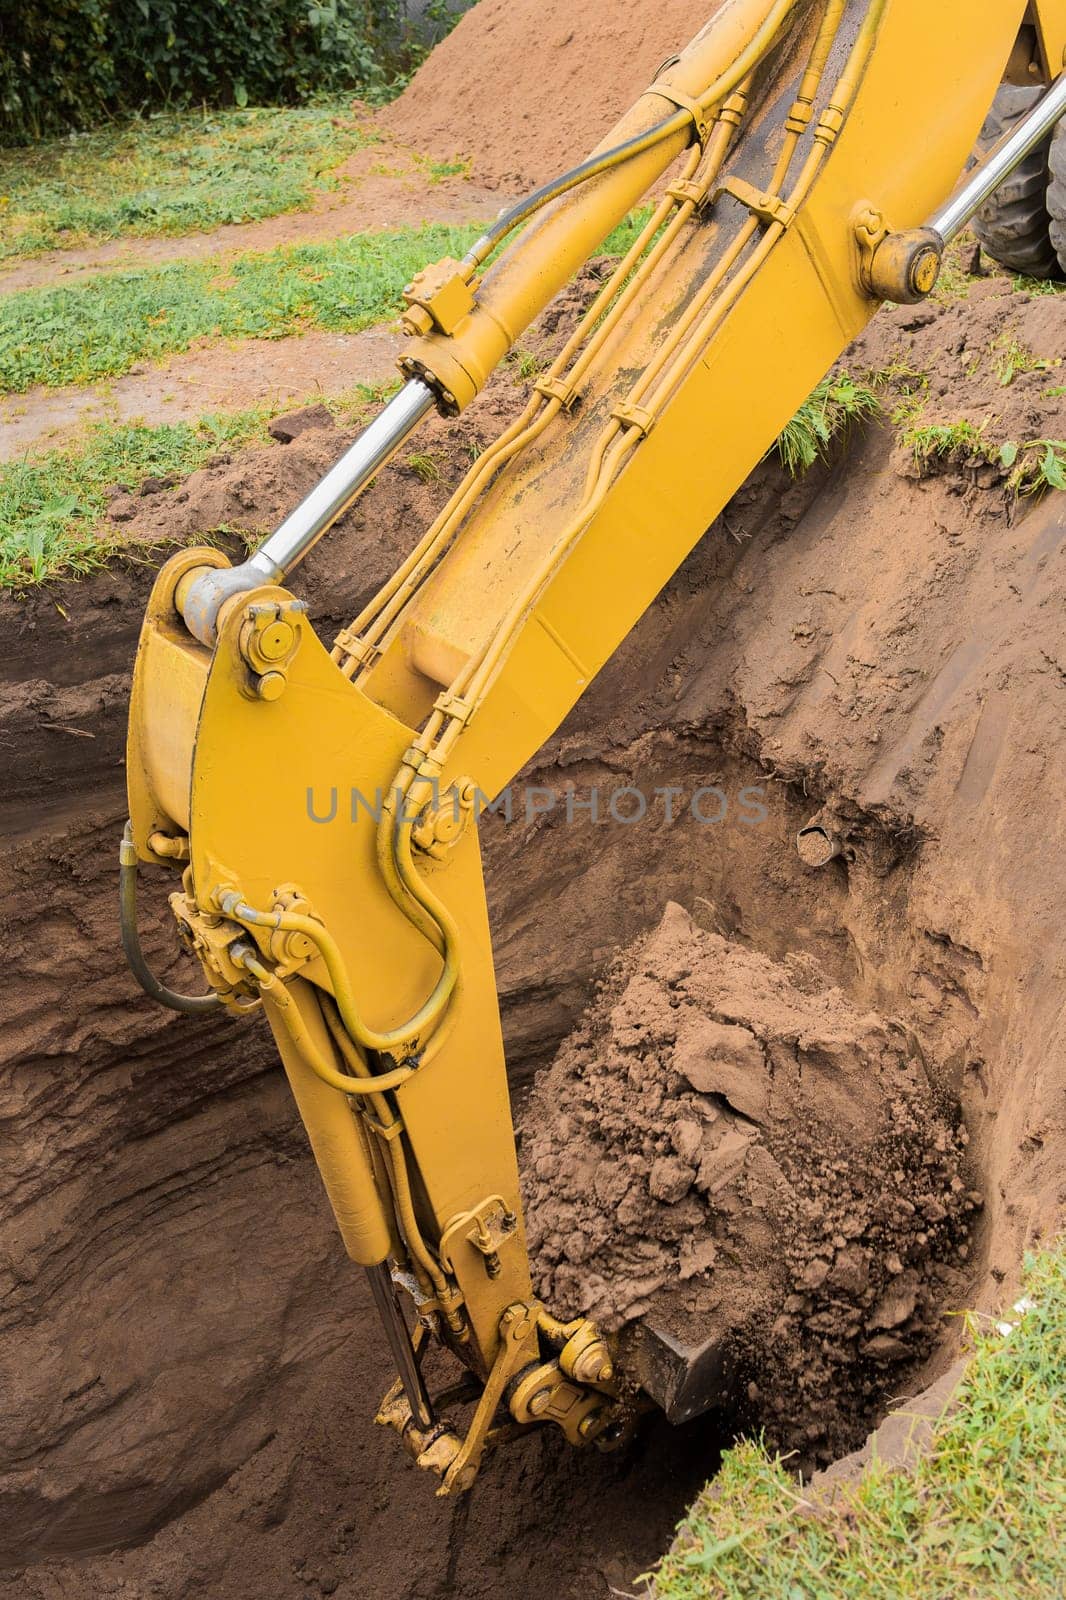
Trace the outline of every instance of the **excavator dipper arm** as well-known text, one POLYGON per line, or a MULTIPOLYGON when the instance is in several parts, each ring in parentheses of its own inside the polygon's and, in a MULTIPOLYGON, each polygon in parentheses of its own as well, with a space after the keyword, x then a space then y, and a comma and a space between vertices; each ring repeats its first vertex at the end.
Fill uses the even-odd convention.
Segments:
POLYGON ((634 1409, 634 1385, 589 1321, 558 1322, 532 1292, 475 821, 559 723, 827 369, 885 299, 917 301, 934 287, 945 240, 1063 108, 1066 0, 727 0, 586 163, 497 222, 464 259, 431 266, 406 287, 404 390, 258 553, 236 568, 208 549, 181 551, 161 571, 145 620, 133 685, 128 760, 131 830, 122 851, 126 937, 137 961, 132 889, 138 860, 181 871, 172 910, 219 1003, 236 1012, 261 1007, 272 1029, 348 1254, 368 1271, 399 1374, 379 1413, 447 1492, 470 1485, 486 1446, 513 1429, 553 1422, 576 1444, 617 1438, 634 1409), (514 423, 480 456, 441 514, 329 652, 282 580, 429 410, 461 412, 532 320, 651 188, 655 196, 634 240, 514 423), (1012 144, 945 206, 1007 65, 1053 84, 1012 144), (451 1349, 467 1375, 446 1407, 427 1393, 420 1362, 431 1338, 451 1349))

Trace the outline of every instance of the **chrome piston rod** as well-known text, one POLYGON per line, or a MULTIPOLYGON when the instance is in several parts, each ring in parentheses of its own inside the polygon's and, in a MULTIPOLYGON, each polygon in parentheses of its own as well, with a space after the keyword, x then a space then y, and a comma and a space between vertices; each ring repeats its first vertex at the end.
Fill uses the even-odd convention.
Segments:
POLYGON ((1064 73, 1009 134, 1003 138, 974 172, 967 176, 953 195, 929 220, 928 226, 936 231, 945 243, 950 242, 1032 150, 1048 135, 1066 111, 1066 73, 1064 73))
POLYGON ((205 570, 191 587, 184 604, 184 617, 191 634, 207 646, 215 642, 219 612, 226 599, 269 583, 280 583, 356 498, 362 488, 383 467, 435 403, 431 389, 419 380, 410 380, 252 557, 237 567, 205 570))

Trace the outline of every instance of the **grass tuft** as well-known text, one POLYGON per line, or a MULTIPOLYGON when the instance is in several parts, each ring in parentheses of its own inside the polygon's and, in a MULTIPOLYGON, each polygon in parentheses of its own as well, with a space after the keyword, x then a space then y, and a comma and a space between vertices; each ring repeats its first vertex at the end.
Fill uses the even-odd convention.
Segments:
POLYGON ((997 447, 986 437, 987 421, 977 423, 964 419, 951 422, 915 425, 904 430, 903 444, 911 450, 915 462, 921 469, 938 460, 963 460, 993 462, 997 459, 997 447))
POLYGON ((409 455, 406 459, 406 464, 424 484, 430 484, 439 481, 441 474, 441 467, 439 457, 431 452, 416 452, 409 455))
POLYGON ((791 476, 800 477, 819 459, 827 459, 833 441, 846 434, 850 427, 879 413, 881 404, 874 390, 866 383, 844 372, 830 375, 822 380, 779 435, 776 446, 780 459, 791 476))
POLYGON ((0 464, 0 589, 19 589, 65 574, 79 575, 98 567, 125 542, 117 528, 102 534, 98 530, 112 490, 116 485, 134 489, 148 477, 183 476, 203 465, 218 449, 266 439, 267 412, 254 410, 219 416, 206 416, 197 423, 158 426, 98 424, 91 428, 82 447, 71 450, 54 450, 35 460, 0 464))
POLYGON ((1046 371, 1062 363, 1038 357, 1013 335, 1006 332, 995 340, 991 348, 992 367, 1001 386, 1010 386, 1018 375, 1038 371, 1046 371))
POLYGON ((1022 441, 1007 440, 998 443, 988 436, 989 420, 978 423, 964 419, 952 422, 912 426, 903 432, 903 444, 911 450, 918 469, 926 469, 938 460, 972 466, 985 463, 1002 469, 1006 487, 1013 494, 1038 496, 1048 490, 1066 490, 1066 441, 1044 438, 1022 441))
POLYGON ((1003 1325, 970 1320, 974 1351, 952 1413, 935 1426, 931 1448, 912 1465, 895 1470, 875 1459, 857 1482, 830 1500, 813 1491, 801 1495, 781 1460, 771 1459, 757 1442, 742 1443, 726 1454, 721 1473, 694 1503, 654 1581, 656 1600, 941 1600, 1054 1600, 1066 1591, 1066 1475, 1060 1470, 1066 1451, 1066 1253, 1058 1250, 1028 1262, 1026 1296, 1003 1325))

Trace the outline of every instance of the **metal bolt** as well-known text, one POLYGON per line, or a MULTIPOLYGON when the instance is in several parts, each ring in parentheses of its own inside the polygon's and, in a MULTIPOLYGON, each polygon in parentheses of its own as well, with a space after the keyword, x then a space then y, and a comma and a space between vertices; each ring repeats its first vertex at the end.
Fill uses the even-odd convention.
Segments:
POLYGON ((535 1393, 528 1402, 528 1411, 535 1416, 542 1414, 547 1408, 552 1396, 551 1387, 545 1387, 535 1393))
POLYGON ((276 701, 284 693, 286 686, 286 679, 283 673, 276 671, 271 671, 262 675, 258 680, 256 690, 258 697, 265 701, 276 701))
POLYGON ((288 621, 278 620, 264 627, 258 637, 258 651, 265 660, 279 660, 289 653, 295 641, 294 629, 288 621))

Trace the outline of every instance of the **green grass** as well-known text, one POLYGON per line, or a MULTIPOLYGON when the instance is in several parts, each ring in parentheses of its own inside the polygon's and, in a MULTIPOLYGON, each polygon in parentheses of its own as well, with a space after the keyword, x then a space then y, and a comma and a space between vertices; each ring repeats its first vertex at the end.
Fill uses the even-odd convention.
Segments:
MULTIPOLYGON (((311 328, 354 332, 394 315, 400 310, 402 285, 425 264, 442 256, 461 256, 482 228, 472 224, 459 227, 436 225, 363 235, 230 257, 222 271, 214 262, 178 262, 145 270, 107 274, 64 287, 32 289, 0 297, 0 392, 22 392, 33 386, 85 383, 126 373, 136 363, 179 353, 200 340, 278 337, 311 328)), ((604 246, 605 254, 623 254, 641 225, 639 214, 617 227, 604 246)))
POLYGON ((776 443, 777 452, 787 471, 794 477, 802 476, 818 459, 826 459, 833 441, 846 433, 852 425, 876 415, 882 409, 877 395, 868 384, 843 371, 824 378, 781 432, 776 443))
POLYGON ((1035 279, 1022 275, 1015 274, 1012 280, 1012 287, 1015 292, 1023 292, 1033 296, 1048 296, 1060 294, 1066 292, 1066 282, 1058 279, 1035 279))
POLYGON ((926 468, 937 460, 954 461, 961 464, 987 463, 1001 468, 1008 491, 1020 495, 1039 495, 1049 489, 1066 490, 1066 441, 1044 438, 1020 441, 1008 440, 997 441, 989 437, 989 420, 978 423, 964 419, 953 422, 917 425, 904 429, 903 444, 910 449, 919 468, 926 468))
POLYGON ((118 527, 102 538, 97 531, 108 502, 108 489, 118 484, 134 488, 147 477, 183 476, 199 467, 221 448, 265 439, 266 412, 246 411, 223 416, 206 417, 196 424, 178 424, 147 428, 137 425, 96 424, 79 450, 54 450, 35 460, 0 464, 0 589, 16 589, 66 573, 81 574, 102 564, 123 541, 118 527))
POLYGON ((921 467, 939 459, 966 457, 991 462, 997 459, 998 449, 986 436, 988 422, 975 423, 965 418, 950 422, 915 425, 904 430, 902 443, 911 450, 916 464, 921 467))
POLYGON ((126 236, 179 235, 228 223, 246 222, 308 207, 317 192, 338 186, 334 171, 352 152, 372 141, 373 135, 352 119, 346 99, 308 108, 162 113, 121 125, 44 143, 34 149, 0 150, 0 259, 31 256, 45 250, 126 236))
POLYGON ((133 364, 187 350, 197 340, 282 336, 312 327, 354 332, 398 312, 402 285, 421 267, 438 256, 462 254, 479 230, 433 225, 389 233, 376 233, 234 257, 227 261, 223 276, 214 262, 180 262, 137 272, 109 274, 66 287, 29 290, 0 298, 0 389, 17 393, 37 384, 84 383, 126 372, 133 364))
POLYGON ((992 366, 1001 386, 1009 386, 1018 375, 1036 371, 1046 371, 1062 363, 1038 357, 1012 334, 1006 333, 996 338, 991 347, 992 366))
POLYGON ((406 457, 406 464, 419 478, 423 483, 428 484, 439 481, 441 474, 440 457, 432 452, 415 452, 406 457))
POLYGON ((876 1460, 833 1504, 799 1488, 780 1460, 772 1460, 757 1443, 743 1443, 726 1454, 720 1475, 694 1504, 655 1580, 656 1600, 1058 1600, 1066 1588, 1066 1253, 1049 1253, 1027 1265, 1028 1310, 1009 1315, 1015 1326, 1006 1334, 992 1324, 971 1322, 975 1348, 953 1412, 936 1425, 931 1447, 914 1465, 894 1471, 876 1460))
MULTIPOLYGON (((113 553, 131 543, 120 527, 103 522, 110 491, 116 485, 135 490, 148 477, 181 479, 204 464, 218 451, 269 443, 266 426, 273 412, 265 408, 203 417, 199 422, 156 426, 94 424, 77 446, 53 450, 35 459, 0 464, 0 589, 17 590, 64 575, 78 575, 102 565, 113 553)), ((361 423, 399 386, 396 382, 377 386, 355 385, 350 391, 325 401, 340 423, 361 423)))

